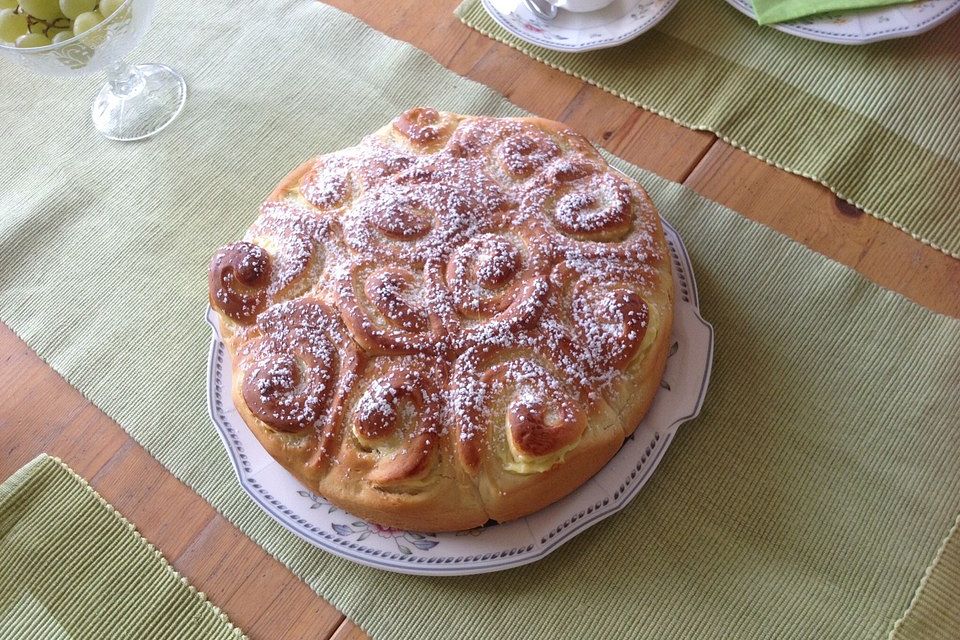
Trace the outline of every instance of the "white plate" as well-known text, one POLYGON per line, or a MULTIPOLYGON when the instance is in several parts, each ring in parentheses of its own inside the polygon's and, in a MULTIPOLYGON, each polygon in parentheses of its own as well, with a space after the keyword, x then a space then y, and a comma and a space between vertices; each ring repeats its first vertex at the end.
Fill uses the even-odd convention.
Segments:
POLYGON ((713 356, 713 328, 699 315, 697 290, 689 258, 677 232, 664 220, 664 228, 672 255, 676 295, 675 316, 670 354, 661 387, 645 419, 612 460, 590 480, 567 497, 530 516, 503 524, 493 524, 465 532, 430 534, 387 529, 348 514, 310 492, 266 452, 238 414, 231 397, 231 368, 229 355, 219 337, 216 314, 208 308, 207 319, 213 330, 208 369, 208 409, 236 470, 241 486, 266 512, 292 532, 335 555, 376 568, 410 574, 459 575, 498 571, 539 560, 590 526, 624 508, 652 474, 681 424, 699 414, 707 388, 713 356))
MULTIPOLYGON (((934 28, 960 11, 960 0, 928 0, 924 1, 873 9, 827 14, 769 26, 778 30, 803 38, 823 42, 843 44, 863 44, 919 34, 934 28)), ((750 0, 727 0, 727 2, 755 21, 756 17, 750 0)))
POLYGON ((613 47, 628 41, 647 31, 663 19, 676 4, 678 0, 617 0, 603 9, 587 13, 577 13, 561 10, 555 19, 546 21, 534 15, 521 0, 482 0, 482 5, 489 15, 502 27, 522 40, 546 49, 567 52, 576 52, 613 47))

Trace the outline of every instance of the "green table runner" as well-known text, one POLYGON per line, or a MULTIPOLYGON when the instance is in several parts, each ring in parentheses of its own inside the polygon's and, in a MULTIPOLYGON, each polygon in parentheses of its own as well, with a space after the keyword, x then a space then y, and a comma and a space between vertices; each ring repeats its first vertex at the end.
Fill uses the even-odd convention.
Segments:
MULTIPOLYGON (((320 2, 291 0, 265 5, 220 1, 182 6, 164 4, 135 59, 164 61, 184 71, 192 91, 181 121, 144 144, 109 143, 90 129, 86 107, 96 81, 44 81, 12 67, 1 68, 3 84, 20 88, 0 96, 7 132, 0 140, 0 296, 0 318, 173 472, 376 638, 557 637, 714 638, 885 638, 899 618, 904 638, 911 638, 908 608, 927 569, 940 565, 946 588, 957 588, 956 553, 934 561, 960 510, 960 397, 960 322, 927 311, 769 230, 677 185, 620 162, 616 163, 648 187, 655 202, 683 235, 692 255, 704 313, 717 330, 715 369, 704 413, 681 430, 655 475, 629 508, 578 537, 541 562, 504 573, 462 578, 422 578, 383 573, 332 557, 287 532, 254 505, 237 484, 226 453, 206 415, 204 379, 209 332, 202 319, 206 304, 206 265, 216 246, 240 236, 263 198, 290 169, 312 154, 347 146, 412 104, 425 104, 463 112, 509 115, 521 113, 496 93, 443 69, 422 52, 386 37, 320 2)), ((948 616, 935 590, 914 605, 936 622, 948 616)))
POLYGON ((466 0, 456 12, 469 25, 548 64, 572 74, 636 104, 692 128, 710 130, 727 141, 779 167, 816 180, 868 212, 955 257, 960 257, 960 79, 960 19, 954 19, 921 36, 856 47, 812 42, 760 26, 721 0, 683 0, 651 31, 620 47, 575 54, 549 51, 521 41, 498 26, 476 0, 466 0))
POLYGON ((85 481, 56 459, 42 454, 0 485, 0 640, 74 640, 111 638, 188 640, 237 639, 246 637, 221 612, 174 571, 158 551, 137 533, 136 529, 90 488, 85 481))

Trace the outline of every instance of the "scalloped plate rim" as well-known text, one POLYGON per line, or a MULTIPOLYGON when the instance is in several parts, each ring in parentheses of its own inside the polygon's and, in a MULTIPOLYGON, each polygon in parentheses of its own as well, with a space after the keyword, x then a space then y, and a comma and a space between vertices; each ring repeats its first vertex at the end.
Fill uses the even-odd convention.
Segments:
MULTIPOLYGON (((704 357, 705 365, 698 395, 690 413, 655 431, 657 439, 650 445, 643 473, 625 482, 620 491, 607 492, 619 495, 608 498, 609 503, 594 509, 584 517, 582 509, 579 517, 555 521, 550 526, 553 533, 538 540, 527 522, 530 538, 510 549, 503 549, 490 558, 463 556, 459 559, 442 558, 435 562, 419 560, 398 562, 398 558, 382 557, 398 555, 371 549, 364 551, 365 547, 348 541, 333 542, 311 535, 292 518, 296 511, 258 487, 259 483, 240 460, 247 457, 239 442, 232 443, 231 428, 223 424, 216 410, 218 353, 228 357, 220 336, 216 315, 208 305, 205 320, 213 333, 209 348, 207 375, 207 406, 208 414, 227 452, 238 482, 248 496, 270 517, 296 536, 338 557, 372 568, 413 575, 468 575, 500 571, 532 563, 542 559, 590 527, 621 511, 630 503, 657 468, 680 425, 697 417, 702 409, 712 371, 714 351, 714 328, 700 315, 698 291, 689 255, 681 237, 674 227, 661 216, 668 239, 676 239, 676 256, 682 260, 688 279, 690 303, 674 303, 688 306, 694 321, 698 322, 707 330, 704 357)), ((615 463, 620 455, 619 451, 602 469, 582 486, 593 483, 598 475, 615 463)), ((545 509, 578 499, 575 491, 545 509)), ((275 466, 283 468, 261 448, 261 453, 269 458, 275 466)), ((231 396, 227 393, 224 402, 232 404, 231 396)), ((507 525, 526 522, 525 517, 507 525)), ((254 436, 250 434, 256 447, 260 447, 254 436)), ((450 532, 439 536, 455 535, 450 532)))

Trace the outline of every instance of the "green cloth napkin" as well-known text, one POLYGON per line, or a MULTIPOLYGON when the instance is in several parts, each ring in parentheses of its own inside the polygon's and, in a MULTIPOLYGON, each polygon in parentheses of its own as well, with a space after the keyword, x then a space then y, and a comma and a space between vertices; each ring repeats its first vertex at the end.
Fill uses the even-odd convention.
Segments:
POLYGON ((466 0, 455 12, 466 24, 533 57, 690 128, 713 131, 724 140, 776 166, 823 183, 841 197, 923 241, 960 259, 960 82, 960 19, 954 19, 921 36, 853 47, 810 41, 761 27, 721 0, 683 0, 653 29, 621 47, 582 53, 564 53, 545 50, 513 37, 495 23, 477 0, 466 0))
POLYGON ((764 25, 793 20, 822 13, 851 11, 905 3, 913 0, 752 0, 753 7, 759 24, 764 25))
POLYGON ((207 263, 217 246, 241 236, 261 202, 286 173, 311 155, 349 145, 412 105, 503 116, 522 113, 496 93, 445 70, 424 53, 388 38, 329 6, 298 0, 265 4, 216 1, 186 5, 164 3, 134 60, 159 60, 183 70, 192 92, 180 121, 143 144, 114 144, 97 136, 86 120, 95 80, 45 81, 11 67, 0 68, 3 84, 19 90, 0 94, 0 115, 8 128, 0 145, 0 317, 73 384, 236 525, 376 638, 693 638, 886 638, 898 619, 904 640, 910 640, 911 603, 926 571, 947 566, 913 607, 935 623, 948 618, 941 595, 957 589, 956 554, 938 554, 960 511, 960 322, 930 312, 868 282, 854 272, 679 186, 617 160, 616 165, 642 181, 663 213, 679 228, 691 253, 704 315, 716 328, 715 367, 703 414, 681 429, 653 478, 626 510, 585 532, 541 562, 502 573, 458 578, 402 576, 355 565, 314 548, 266 516, 238 486, 227 455, 205 411, 205 372, 210 334, 204 322, 207 263))
POLYGON ((163 556, 83 480, 59 460, 42 454, 0 485, 0 640, 74 640, 107 638, 197 640, 236 639, 245 637, 222 613, 172 569, 163 556))

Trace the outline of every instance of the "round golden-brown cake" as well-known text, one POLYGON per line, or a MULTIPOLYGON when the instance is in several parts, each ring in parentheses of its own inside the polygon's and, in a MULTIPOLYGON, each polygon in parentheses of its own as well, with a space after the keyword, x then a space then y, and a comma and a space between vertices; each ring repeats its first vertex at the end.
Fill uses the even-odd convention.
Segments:
POLYGON ((217 251, 209 268, 210 298, 233 362, 233 398, 242 418, 271 455, 309 488, 345 510, 383 525, 425 531, 459 530, 525 516, 572 492, 607 463, 646 413, 663 373, 673 314, 673 288, 668 251, 657 212, 642 187, 611 169, 587 140, 558 123, 536 118, 501 119, 465 116, 416 107, 353 147, 310 160, 283 179, 244 238, 217 251))

